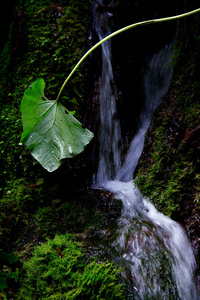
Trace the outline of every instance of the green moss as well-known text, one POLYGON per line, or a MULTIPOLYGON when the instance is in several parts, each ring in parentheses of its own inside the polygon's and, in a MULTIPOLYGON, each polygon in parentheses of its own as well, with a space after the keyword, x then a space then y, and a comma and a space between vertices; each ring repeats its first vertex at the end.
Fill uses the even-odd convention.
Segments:
MULTIPOLYGON (((26 152, 19 145, 22 128, 20 120, 21 119, 19 108, 24 91, 31 82, 40 77, 44 78, 46 85, 46 92, 48 99, 54 99, 66 77, 74 66, 85 52, 86 46, 86 37, 89 19, 89 9, 90 1, 69 1, 63 0, 60 6, 54 5, 54 1, 43 0, 38 2, 29 0, 25 0, 23 5, 21 0, 15 10, 15 22, 11 22, 8 39, 0 55, 0 72, 1 76, 0 91, 1 105, 2 105, 0 118, 1 122, 0 161, 0 173, 2 182, 1 187, 6 186, 6 181, 17 177, 24 176, 23 171, 23 155, 26 162, 26 152)), ((62 100, 68 109, 76 112, 76 116, 81 120, 83 107, 84 81, 84 63, 79 71, 74 74, 72 81, 64 91, 62 100)), ((34 162, 30 159, 30 166, 34 162)))
MULTIPOLYGON (((0 209, 2 213, 0 217, 0 240, 8 247, 20 240, 25 232, 34 227, 33 217, 39 205, 39 211, 47 209, 46 205, 57 198, 59 193, 55 183, 50 186, 46 181, 47 174, 31 156, 27 149, 20 144, 22 130, 21 117, 19 109, 23 94, 28 85, 37 78, 44 77, 46 84, 46 96, 51 99, 55 98, 63 82, 75 64, 86 51, 86 38, 88 26, 90 1, 77 1, 63 0, 57 6, 53 1, 47 0, 35 1, 31 0, 19 1, 15 9, 14 21, 10 25, 8 39, 0 54, 0 72, 1 76, 0 91, 1 110, 0 115, 0 209), (45 184, 37 184, 42 178, 45 184), (55 197, 55 190, 58 191, 55 197)), ((73 77, 71 83, 66 88, 62 95, 62 100, 68 109, 76 111, 76 116, 81 121, 83 110, 84 78, 85 70, 83 65, 73 77)), ((56 209, 58 213, 62 214, 61 210, 56 209)), ((42 220, 41 213, 38 220, 42 220)))
POLYGON ((106 262, 97 263, 93 258, 86 262, 85 254, 81 244, 76 241, 74 235, 67 235, 56 236, 53 240, 49 240, 45 243, 35 248, 32 258, 24 263, 23 270, 23 274, 21 280, 22 285, 19 292, 18 299, 101 299, 125 299, 123 295, 123 286, 119 283, 120 279, 119 270, 112 263, 106 262))
MULTIPOLYGON (((55 98, 64 80, 84 53, 86 44, 86 37, 88 22, 89 7, 90 1, 86 1, 82 2, 78 1, 62 1, 61 6, 53 5, 52 1, 31 2, 27 0, 25 3, 25 11, 27 18, 26 27, 27 25, 27 45, 26 56, 23 63, 23 69, 19 68, 19 74, 25 75, 27 79, 26 83, 27 85, 38 77, 43 77, 47 85, 47 94, 51 100, 55 98), (26 75, 23 72, 25 69, 26 75)), ((78 109, 77 104, 81 104, 83 95, 84 79, 83 81, 84 69, 84 64, 78 73, 75 74, 70 84, 63 94, 64 100, 69 110, 77 109, 80 112, 80 106, 78 109)))
POLYGON ((79 197, 72 196, 66 199, 60 199, 58 198, 48 202, 47 206, 39 206, 39 207, 34 217, 36 221, 37 233, 43 237, 53 237, 56 233, 61 234, 66 232, 81 233, 88 230, 92 230, 100 225, 103 220, 102 212, 97 210, 94 204, 82 202, 81 195, 77 196, 79 197))
POLYGON ((43 200, 41 193, 43 187, 42 183, 40 186, 40 179, 36 179, 36 181, 29 181, 25 178, 21 178, 19 179, 13 180, 8 183, 1 199, 0 200, 0 212, 1 210, 0 219, 0 243, 6 250, 9 249, 11 250, 14 244, 15 246, 17 242, 20 244, 24 238, 28 240, 32 238, 34 227, 33 216, 33 212, 36 208, 39 202, 43 200))
POLYGON ((13 254, 15 253, 7 253, 0 249, 0 296, 5 296, 0 299, 6 299, 6 295, 5 297, 6 292, 11 286, 14 290, 15 283, 18 281, 19 273, 19 268, 16 268, 15 264, 18 262, 18 258, 13 254))

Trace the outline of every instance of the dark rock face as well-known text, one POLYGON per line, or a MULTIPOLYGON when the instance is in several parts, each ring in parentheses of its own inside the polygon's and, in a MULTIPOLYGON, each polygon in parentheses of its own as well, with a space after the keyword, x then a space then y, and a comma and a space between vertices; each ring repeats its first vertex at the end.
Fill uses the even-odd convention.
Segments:
POLYGON ((83 199, 86 203, 90 203, 91 205, 95 205, 97 213, 99 211, 102 215, 104 219, 103 224, 102 222, 101 227, 109 225, 110 223, 114 221, 120 216, 121 210, 121 202, 116 200, 112 194, 110 192, 102 190, 88 189, 83 197, 83 199))
POLYGON ((198 126, 192 130, 188 130, 185 132, 185 136, 183 140, 183 142, 186 146, 195 148, 196 149, 200 149, 200 125, 198 126))
MULTIPOLYGON (((165 45, 172 40, 175 30, 175 25, 173 22, 168 24, 151 25, 143 26, 129 30, 115 37, 112 42, 113 47, 113 61, 115 78, 119 96, 118 109, 122 126, 122 136, 131 139, 137 129, 138 123, 138 116, 140 113, 142 106, 142 79, 143 75, 142 71, 147 58, 149 54, 153 54, 165 45)), ((117 29, 138 22, 166 16, 175 13, 175 7, 168 1, 124 1, 117 1, 116 12, 114 17, 115 29, 117 29), (166 5, 168 9, 166 11, 166 5)))
POLYGON ((13 17, 14 13, 14 6, 15 6, 17 1, 15 0, 10 0, 6 1, 2 1, 1 5, 0 14, 0 51, 2 47, 7 39, 10 23, 13 17))

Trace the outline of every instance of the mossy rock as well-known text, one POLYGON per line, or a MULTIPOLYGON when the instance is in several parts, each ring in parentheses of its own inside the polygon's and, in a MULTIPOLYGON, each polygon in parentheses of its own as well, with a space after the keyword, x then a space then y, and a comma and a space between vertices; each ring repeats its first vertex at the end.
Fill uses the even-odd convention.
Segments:
POLYGON ((21 277, 21 287, 18 294, 17 299, 100 299, 125 299, 123 286, 120 282, 120 270, 112 263, 105 261, 100 263, 92 259, 87 260, 81 243, 77 242, 74 235, 66 234, 68 235, 58 235, 52 240, 48 240, 40 246, 35 247, 33 254, 30 260, 25 262, 23 268, 23 273, 21 277))

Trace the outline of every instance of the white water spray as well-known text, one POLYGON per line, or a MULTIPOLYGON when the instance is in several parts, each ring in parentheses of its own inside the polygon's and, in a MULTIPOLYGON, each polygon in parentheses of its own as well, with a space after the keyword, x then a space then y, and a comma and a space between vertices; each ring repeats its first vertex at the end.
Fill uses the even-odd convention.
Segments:
POLYGON ((172 46, 173 45, 169 44, 156 53, 150 56, 143 70, 143 86, 142 86, 144 102, 143 108, 139 118, 139 129, 137 133, 131 143, 124 163, 122 167, 117 174, 116 177, 117 180, 126 181, 130 181, 133 177, 133 173, 138 163, 138 161, 141 155, 144 144, 145 134, 149 126, 152 117, 155 110, 162 100, 163 96, 167 93, 171 80, 172 74, 172 68, 169 67, 170 63, 170 56, 172 52, 172 46))
POLYGON ((196 263, 192 247, 182 226, 156 210, 156 208, 146 199, 144 199, 137 187, 135 187, 133 182, 109 181, 104 183, 103 188, 112 192, 116 199, 121 199, 123 203, 123 208, 121 216, 118 221, 117 238, 111 243, 111 247, 118 249, 118 251, 129 264, 134 292, 138 299, 150 299, 149 296, 155 299, 171 299, 173 294, 173 299, 190 300, 195 300, 199 299, 196 288, 194 274, 196 267, 196 263))
MULTIPOLYGON (((116 90, 114 81, 113 76, 113 72, 111 62, 111 39, 102 44, 102 72, 99 85, 100 87, 99 91, 100 111, 100 141, 99 160, 99 164, 97 173, 94 180, 97 183, 101 183, 107 180, 113 179, 120 166, 120 149, 121 134, 119 121, 116 117, 116 90)), ((111 33, 112 24, 112 20, 111 15, 106 13, 102 15, 101 13, 96 11, 95 14, 95 27, 98 34, 100 40, 111 33)), ((104 1, 100 1, 94 4, 94 12, 97 6, 104 1)))
MULTIPOLYGON (((172 75, 172 71, 169 65, 172 46, 168 45, 150 57, 143 71, 144 75, 143 80, 144 106, 139 119, 139 129, 132 142, 123 165, 120 169, 120 127, 119 120, 116 119, 116 113, 115 92, 111 62, 111 49, 110 42, 108 41, 102 45, 102 74, 100 86, 100 112, 101 126, 99 164, 97 174, 95 177, 95 183, 103 189, 112 192, 115 197, 123 202, 123 208, 121 216, 118 221, 117 237, 110 240, 110 248, 119 254, 129 267, 133 289, 136 299, 167 299, 196 300, 200 298, 197 292, 194 277, 196 265, 192 247, 183 228, 176 222, 158 212, 152 204, 146 199, 144 199, 137 187, 134 186, 133 175, 135 169, 142 152, 146 130, 147 130, 153 114, 156 108, 168 90, 172 75)), ((110 33, 111 29, 107 26, 110 15, 96 13, 95 27, 100 39, 105 35, 110 33), (106 24, 107 29, 103 28, 106 24)))

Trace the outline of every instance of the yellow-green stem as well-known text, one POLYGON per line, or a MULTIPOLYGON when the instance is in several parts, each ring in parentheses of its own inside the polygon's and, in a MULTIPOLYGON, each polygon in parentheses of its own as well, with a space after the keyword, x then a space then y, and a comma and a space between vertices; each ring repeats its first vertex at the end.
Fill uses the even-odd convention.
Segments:
POLYGON ((149 24, 162 22, 174 20, 189 16, 198 12, 200 12, 200 8, 197 9, 183 14, 182 14, 174 16, 157 19, 147 20, 148 21, 143 21, 129 25, 118 30, 112 33, 95 44, 92 48, 87 51, 84 55, 78 62, 66 79, 63 84, 58 94, 56 101, 58 101, 63 90, 66 84, 69 80, 73 74, 86 57, 99 46, 106 41, 111 38, 125 31, 133 28, 136 27, 149 24))

